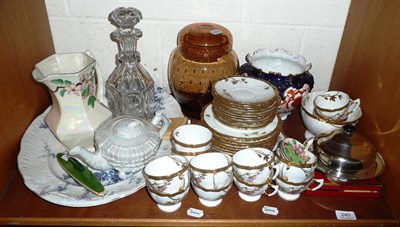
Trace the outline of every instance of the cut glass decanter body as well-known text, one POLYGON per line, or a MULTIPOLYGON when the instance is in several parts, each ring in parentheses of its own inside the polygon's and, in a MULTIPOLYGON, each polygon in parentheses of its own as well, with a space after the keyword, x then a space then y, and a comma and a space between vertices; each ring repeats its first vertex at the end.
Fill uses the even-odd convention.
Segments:
POLYGON ((117 55, 117 65, 107 81, 106 82, 106 93, 108 101, 108 105, 112 112, 114 117, 125 115, 139 117, 149 120, 154 116, 155 94, 154 81, 150 75, 140 63, 140 54, 137 50, 137 41, 142 35, 142 31, 133 27, 142 19, 142 15, 140 11, 131 7, 128 8, 120 7, 111 12, 109 18, 112 24, 118 27, 111 33, 111 37, 119 42, 119 52, 117 55))

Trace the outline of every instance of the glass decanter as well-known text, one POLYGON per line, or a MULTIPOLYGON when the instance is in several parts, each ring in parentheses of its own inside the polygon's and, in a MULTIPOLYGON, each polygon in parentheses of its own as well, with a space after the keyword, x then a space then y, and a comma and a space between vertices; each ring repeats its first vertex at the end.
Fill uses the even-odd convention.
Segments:
POLYGON ((150 75, 140 63, 140 54, 137 50, 137 41, 142 35, 142 31, 133 27, 142 19, 142 15, 140 11, 131 7, 128 8, 120 7, 111 12, 109 18, 112 23, 118 28, 111 33, 112 38, 119 42, 118 46, 119 52, 116 57, 118 61, 116 67, 106 82, 106 93, 108 101, 108 105, 113 114, 113 117, 124 115, 139 117, 149 120, 154 116, 155 98, 155 94, 154 81, 150 75))

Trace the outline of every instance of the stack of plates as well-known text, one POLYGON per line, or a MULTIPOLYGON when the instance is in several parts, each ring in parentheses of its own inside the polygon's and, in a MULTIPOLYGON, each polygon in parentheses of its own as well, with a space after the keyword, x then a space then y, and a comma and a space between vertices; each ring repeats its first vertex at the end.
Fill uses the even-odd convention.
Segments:
POLYGON ((211 130, 213 134, 212 143, 212 150, 227 153, 232 155, 240 150, 253 147, 260 147, 267 148, 272 150, 276 144, 279 136, 282 130, 282 121, 278 115, 277 111, 280 101, 276 88, 268 83, 257 79, 244 77, 232 77, 216 82, 213 87, 213 92, 214 98, 213 102, 205 107, 201 115, 202 124, 211 130))
POLYGON ((234 128, 245 129, 256 129, 264 127, 270 124, 275 119, 281 100, 275 87, 267 82, 258 79, 243 77, 233 77, 217 81, 213 86, 212 93, 214 97, 212 110, 216 119, 224 124, 234 128))

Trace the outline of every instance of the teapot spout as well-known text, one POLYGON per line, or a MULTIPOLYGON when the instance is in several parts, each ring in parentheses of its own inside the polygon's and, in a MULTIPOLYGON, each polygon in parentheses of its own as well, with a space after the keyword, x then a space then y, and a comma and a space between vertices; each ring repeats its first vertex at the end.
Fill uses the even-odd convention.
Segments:
POLYGON ((102 157, 100 152, 98 152, 98 151, 94 153, 86 149, 79 146, 76 146, 69 151, 69 154, 78 158, 84 162, 89 166, 94 169, 99 170, 103 170, 101 171, 107 170, 112 168, 112 166, 108 164, 108 162, 102 157))

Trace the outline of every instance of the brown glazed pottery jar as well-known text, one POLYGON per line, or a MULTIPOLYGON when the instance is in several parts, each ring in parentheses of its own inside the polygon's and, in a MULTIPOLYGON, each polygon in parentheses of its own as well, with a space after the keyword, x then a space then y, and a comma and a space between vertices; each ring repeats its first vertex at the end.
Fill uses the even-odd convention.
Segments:
POLYGON ((178 35, 178 45, 172 52, 169 60, 168 75, 169 85, 172 93, 181 106, 183 113, 187 116, 195 118, 199 118, 203 107, 212 101, 213 97, 211 93, 212 83, 225 78, 238 75, 238 68, 239 64, 237 55, 232 48, 232 36, 229 30, 219 24, 201 22, 203 23, 193 23, 183 28, 178 35))

